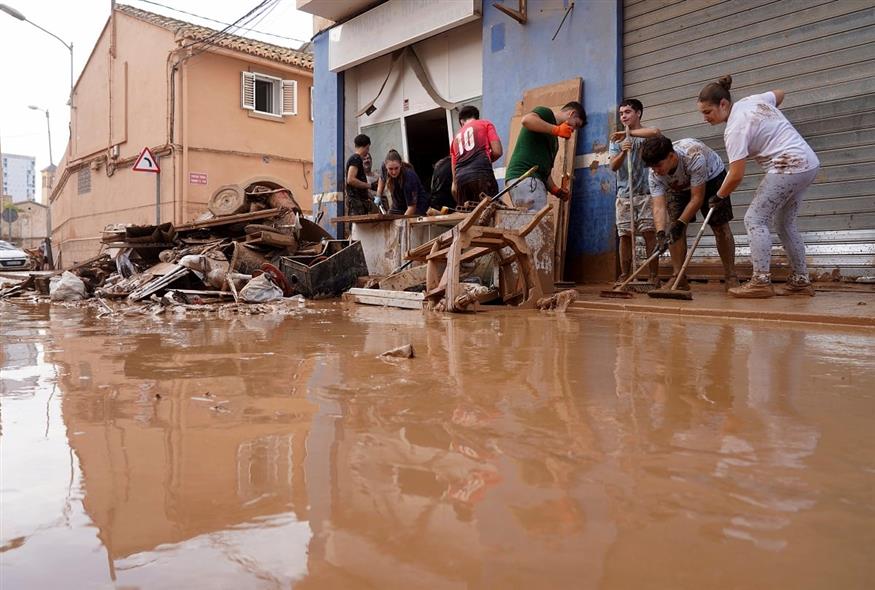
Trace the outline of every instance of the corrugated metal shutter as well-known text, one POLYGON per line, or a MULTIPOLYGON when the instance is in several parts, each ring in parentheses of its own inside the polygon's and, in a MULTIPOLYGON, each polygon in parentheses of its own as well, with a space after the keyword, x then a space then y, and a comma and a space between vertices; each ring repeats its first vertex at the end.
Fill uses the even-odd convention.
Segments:
MULTIPOLYGON (((807 193, 798 223, 805 234, 810 267, 817 273, 838 271, 845 275, 871 274, 875 261, 875 49, 875 1, 866 0, 624 0, 624 95, 640 99, 645 106, 644 124, 658 127, 673 140, 691 136, 702 140, 726 159, 722 135, 724 125, 712 127, 704 123, 694 101, 703 85, 725 73, 732 74, 734 99, 780 87, 788 93, 781 109, 817 153, 822 165, 819 177, 807 193)), ((742 271, 749 270, 747 240, 742 218, 763 174, 755 162, 749 161, 744 182, 733 196, 735 220, 732 225, 738 247, 738 261, 742 271)), ((690 275, 722 275, 713 239, 707 232, 690 275)), ((780 276, 786 258, 775 235, 773 271, 780 276)))

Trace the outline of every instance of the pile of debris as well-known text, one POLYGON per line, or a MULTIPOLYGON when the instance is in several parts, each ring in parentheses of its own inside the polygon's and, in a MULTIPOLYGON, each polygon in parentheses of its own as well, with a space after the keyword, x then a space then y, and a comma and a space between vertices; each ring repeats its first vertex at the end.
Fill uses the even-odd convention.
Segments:
POLYGON ((496 198, 481 194, 482 200, 455 226, 435 238, 408 251, 406 257, 410 264, 420 264, 406 270, 402 267, 399 271, 380 280, 371 281, 365 288, 353 288, 345 296, 346 300, 360 304, 454 312, 476 311, 481 303, 496 303, 518 307, 565 311, 573 298, 572 292, 560 298, 544 298, 541 284, 537 275, 531 250, 525 239, 549 214, 551 206, 547 205, 533 215, 524 226, 516 229, 495 227, 495 213, 501 205, 496 202, 496 198), (489 278, 476 275, 482 267, 489 273, 489 278), (494 288, 483 282, 495 282, 494 288))
POLYGON ((210 200, 207 211, 193 222, 176 226, 171 223, 143 226, 108 226, 103 233, 101 254, 62 273, 35 273, 15 284, 0 285, 0 297, 23 296, 29 291, 48 296, 54 301, 73 301, 97 297, 101 299, 124 299, 130 302, 169 299, 181 304, 240 303, 260 304, 298 295, 308 298, 334 297, 356 284, 357 278, 368 274, 360 242, 335 239, 316 223, 306 218, 289 189, 267 180, 247 186, 227 185, 217 190, 210 200))

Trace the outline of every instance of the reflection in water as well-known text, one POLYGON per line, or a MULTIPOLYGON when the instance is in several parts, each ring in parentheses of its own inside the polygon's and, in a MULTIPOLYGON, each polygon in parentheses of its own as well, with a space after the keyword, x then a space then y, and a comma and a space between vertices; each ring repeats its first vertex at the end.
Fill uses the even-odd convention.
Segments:
POLYGON ((871 576, 873 442, 869 433, 875 336, 865 334, 615 316, 568 316, 506 311, 451 317, 326 305, 290 318, 251 316, 229 320, 95 319, 87 312, 61 308, 0 308, 4 327, 2 367, 2 587, 75 585, 340 588, 499 587, 601 588, 814 587, 828 576, 833 587, 862 587, 871 576), (411 341, 419 354, 411 361, 378 359, 379 352, 411 341), (58 556, 53 568, 42 565, 47 555, 58 556))

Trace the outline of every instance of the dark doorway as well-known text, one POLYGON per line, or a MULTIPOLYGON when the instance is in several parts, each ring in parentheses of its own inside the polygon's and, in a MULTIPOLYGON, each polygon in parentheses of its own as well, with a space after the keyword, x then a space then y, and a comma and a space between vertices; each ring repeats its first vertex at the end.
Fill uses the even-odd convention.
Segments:
POLYGON ((430 186, 433 166, 437 161, 449 154, 449 141, 445 109, 438 108, 411 116, 405 118, 409 160, 427 190, 430 186))

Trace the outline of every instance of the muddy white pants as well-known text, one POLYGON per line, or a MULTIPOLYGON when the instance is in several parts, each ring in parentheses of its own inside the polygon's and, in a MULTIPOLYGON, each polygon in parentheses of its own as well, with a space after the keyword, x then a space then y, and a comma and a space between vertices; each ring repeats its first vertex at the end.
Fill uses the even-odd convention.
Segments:
POLYGON ((790 174, 766 173, 758 188, 744 218, 745 227, 749 236, 753 274, 768 275, 770 271, 771 247, 771 236, 769 227, 773 224, 788 257, 793 275, 808 276, 804 243, 797 225, 797 217, 805 191, 813 181, 819 169, 815 169, 803 172, 790 174))

